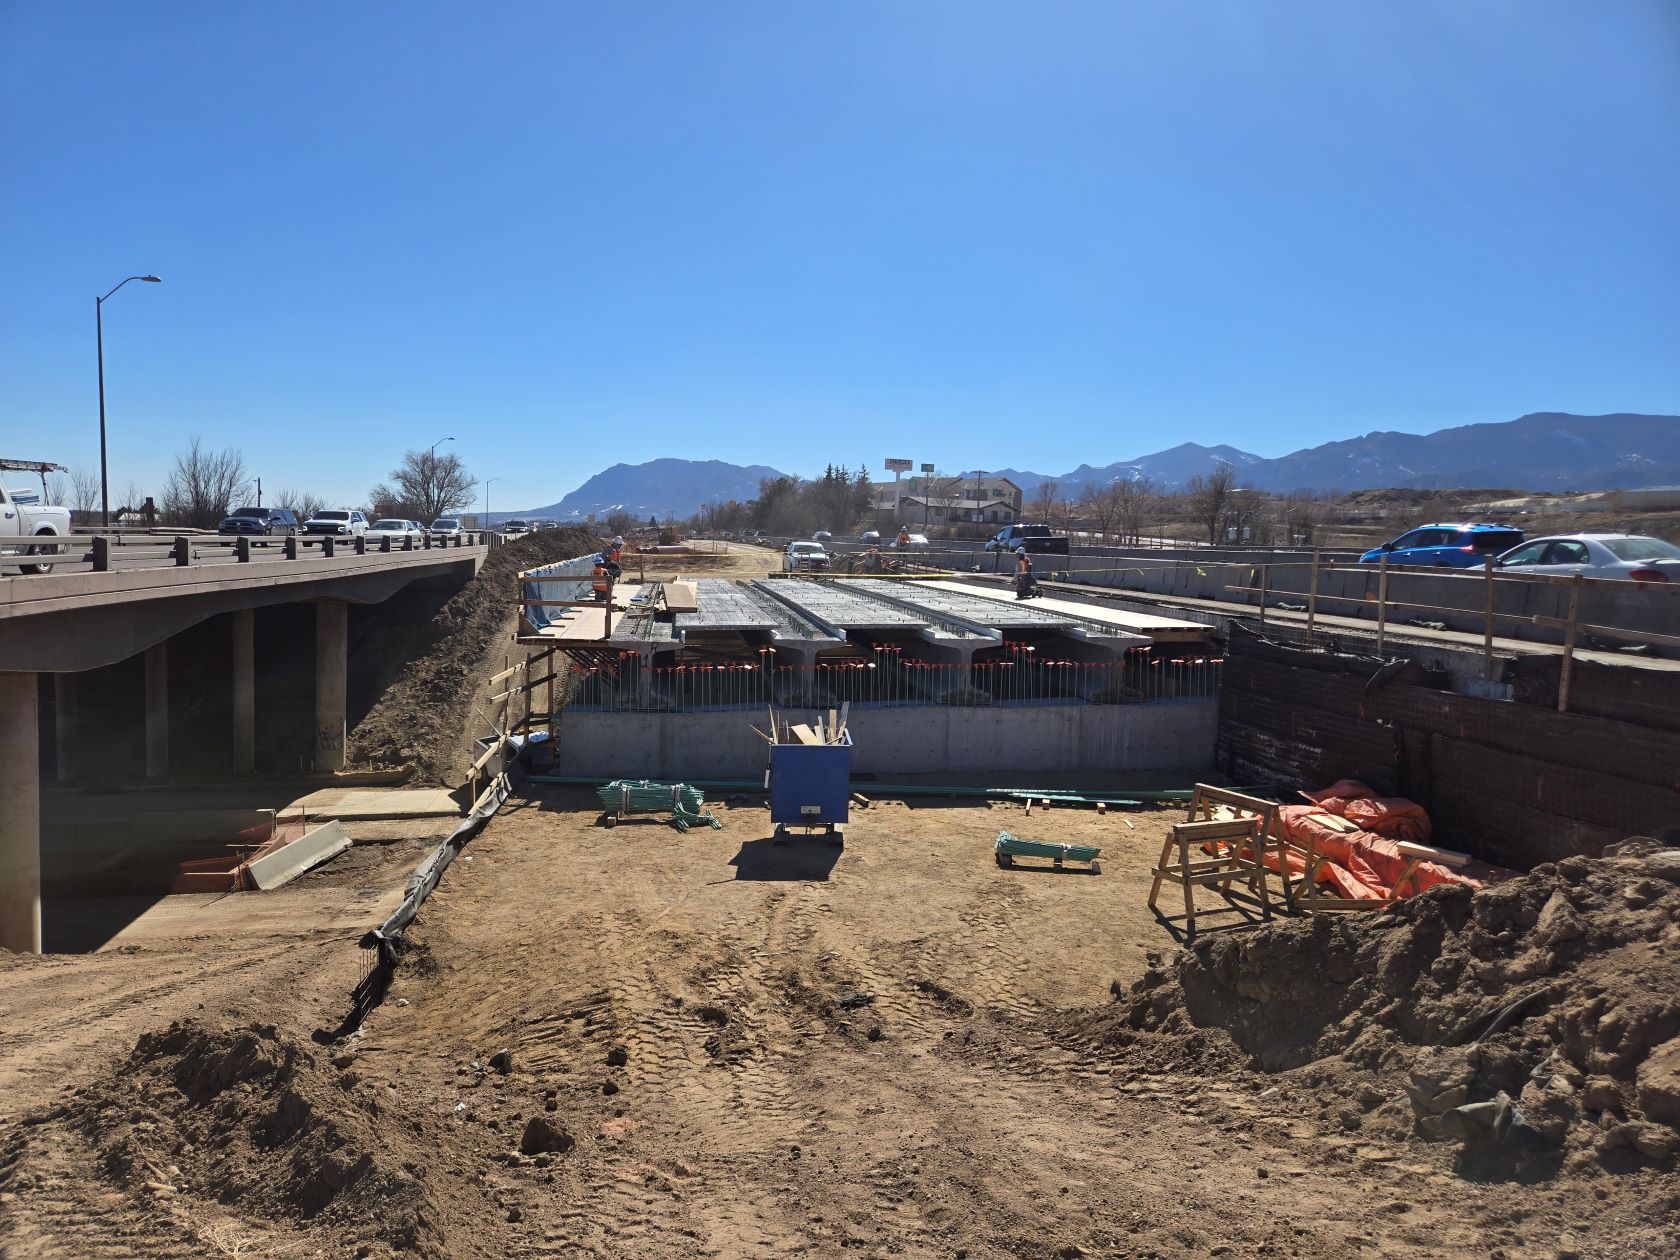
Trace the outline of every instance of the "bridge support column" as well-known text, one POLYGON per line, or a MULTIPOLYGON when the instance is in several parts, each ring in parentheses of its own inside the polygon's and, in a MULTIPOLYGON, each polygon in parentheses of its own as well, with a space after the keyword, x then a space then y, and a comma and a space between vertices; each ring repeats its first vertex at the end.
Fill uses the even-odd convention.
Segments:
POLYGON ((317 633, 316 638, 316 736, 315 767, 317 771, 341 772, 346 766, 347 719, 347 605, 341 602, 323 601, 316 604, 317 633))
POLYGON ((79 722, 77 676, 72 673, 58 673, 53 675, 54 683, 55 768, 55 776, 60 783, 75 779, 79 774, 79 722))
POLYGON ((166 640, 146 649, 144 655, 145 677, 145 749, 146 777, 154 779, 166 776, 169 770, 169 723, 168 644, 166 640))
POLYGON ((24 954, 41 952, 39 751, 38 728, 38 679, 34 673, 0 673, 0 947, 24 954))
POLYGON ((254 772, 255 756, 254 619, 254 609, 237 609, 232 614, 232 766, 234 774, 247 775, 254 772))

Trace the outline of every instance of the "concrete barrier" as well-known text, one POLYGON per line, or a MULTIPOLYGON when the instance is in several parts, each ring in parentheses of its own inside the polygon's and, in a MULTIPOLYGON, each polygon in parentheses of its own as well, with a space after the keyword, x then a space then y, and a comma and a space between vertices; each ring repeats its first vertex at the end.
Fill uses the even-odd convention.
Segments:
MULTIPOLYGON (((853 771, 884 776, 929 773, 1011 774, 1092 770, 1204 769, 1211 766, 1218 707, 1212 699, 1138 705, 1082 705, 852 709, 848 726, 854 740, 853 771)), ((609 778, 754 778, 764 773, 767 744, 749 729, 752 712, 672 714, 573 712, 564 717, 556 768, 558 773, 609 778)), ((816 721, 817 711, 785 710, 790 722, 816 721)))

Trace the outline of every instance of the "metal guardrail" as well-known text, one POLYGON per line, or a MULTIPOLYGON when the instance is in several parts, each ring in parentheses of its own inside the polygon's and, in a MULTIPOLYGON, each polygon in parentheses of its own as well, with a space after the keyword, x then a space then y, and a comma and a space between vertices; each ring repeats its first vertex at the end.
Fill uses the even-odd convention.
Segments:
POLYGON ((197 564, 238 564, 262 560, 305 561, 313 558, 483 547, 494 535, 477 531, 448 536, 401 537, 370 535, 293 535, 275 538, 185 533, 170 535, 122 533, 44 537, 0 541, 0 550, 19 549, 16 555, 0 555, 0 563, 10 567, 50 562, 54 572, 108 572, 120 569, 185 567, 197 564))

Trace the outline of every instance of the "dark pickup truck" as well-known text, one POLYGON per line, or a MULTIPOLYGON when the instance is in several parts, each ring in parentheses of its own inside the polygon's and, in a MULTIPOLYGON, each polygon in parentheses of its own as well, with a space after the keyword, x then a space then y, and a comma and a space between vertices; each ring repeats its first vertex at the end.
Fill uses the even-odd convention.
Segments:
POLYGON ((989 552, 1013 553, 1023 550, 1029 554, 1069 555, 1069 539, 1065 536, 1056 536, 1048 525, 1038 524, 1016 524, 1004 528, 986 542, 985 550, 989 552))

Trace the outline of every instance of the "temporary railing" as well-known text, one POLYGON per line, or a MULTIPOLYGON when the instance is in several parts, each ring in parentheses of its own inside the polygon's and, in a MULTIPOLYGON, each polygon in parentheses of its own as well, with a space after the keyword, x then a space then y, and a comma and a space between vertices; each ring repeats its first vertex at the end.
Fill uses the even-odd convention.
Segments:
POLYGON ((1163 659, 1141 649, 1119 660, 1095 662, 1048 658, 1026 646, 1017 647, 1011 659, 970 664, 938 663, 907 658, 902 649, 882 644, 866 657, 798 666, 778 666, 768 651, 758 659, 649 668, 638 652, 592 663, 573 661, 565 676, 565 704, 572 710, 608 712, 684 712, 761 709, 769 704, 803 707, 963 707, 1154 703, 1210 699, 1217 695, 1221 661, 1217 658, 1163 659))
MULTIPOLYGON (((1504 621, 1543 626, 1565 632, 1557 706, 1559 712, 1567 712, 1574 656, 1581 634, 1680 650, 1680 635, 1583 622, 1579 616, 1583 589, 1602 589, 1616 594, 1651 591, 1660 597, 1680 599, 1680 582, 1647 582, 1545 574, 1500 572, 1489 554, 1478 573, 1482 595, 1480 612, 1485 678, 1493 679, 1495 622, 1504 621), (1495 607, 1497 585, 1563 585, 1570 589, 1566 616, 1560 618, 1531 612, 1504 612, 1495 607)), ((1257 570, 1258 585, 1226 585, 1225 590, 1258 596, 1259 621, 1266 621, 1268 601, 1279 597, 1303 599, 1309 640, 1315 635, 1321 603, 1374 607, 1377 654, 1385 653, 1391 608, 1413 616, 1424 612, 1464 616, 1468 610, 1463 605, 1446 605, 1391 598, 1390 583, 1464 575, 1468 571, 1390 566, 1386 554, 1380 558, 1376 571, 1377 589, 1374 599, 1368 595, 1330 595, 1320 591, 1321 562, 1315 551, 1305 592, 1279 589, 1271 581, 1271 566, 1251 566, 1257 570)), ((1680 601, 1673 608, 1680 615, 1680 601)))

